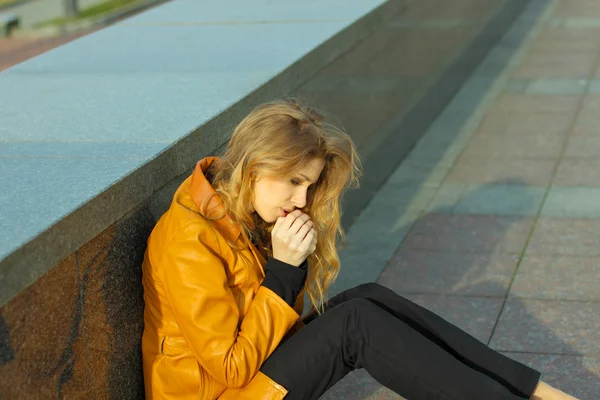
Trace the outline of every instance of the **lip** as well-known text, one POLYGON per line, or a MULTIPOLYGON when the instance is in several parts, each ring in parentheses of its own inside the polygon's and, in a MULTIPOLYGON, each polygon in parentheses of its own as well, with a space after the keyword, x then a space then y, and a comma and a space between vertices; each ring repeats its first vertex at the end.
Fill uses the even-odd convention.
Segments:
POLYGON ((284 218, 286 216, 294 210, 289 210, 282 208, 279 209, 284 212, 285 216, 284 214, 284 218))

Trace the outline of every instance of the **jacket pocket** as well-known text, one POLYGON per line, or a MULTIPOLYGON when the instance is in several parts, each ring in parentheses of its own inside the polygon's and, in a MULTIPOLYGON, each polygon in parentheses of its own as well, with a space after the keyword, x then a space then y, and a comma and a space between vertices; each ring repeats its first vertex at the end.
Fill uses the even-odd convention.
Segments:
POLYGON ((193 355, 191 350, 182 338, 178 338, 162 336, 159 343, 160 349, 160 353, 157 366, 157 372, 162 388, 161 392, 165 394, 167 398, 190 399, 197 400, 201 387, 201 375, 200 366, 193 355))
POLYGON ((194 357, 162 355, 160 355, 156 367, 156 371, 154 385, 159 385, 158 391, 166 398, 174 398, 190 400, 197 400, 201 386, 199 365, 194 357))

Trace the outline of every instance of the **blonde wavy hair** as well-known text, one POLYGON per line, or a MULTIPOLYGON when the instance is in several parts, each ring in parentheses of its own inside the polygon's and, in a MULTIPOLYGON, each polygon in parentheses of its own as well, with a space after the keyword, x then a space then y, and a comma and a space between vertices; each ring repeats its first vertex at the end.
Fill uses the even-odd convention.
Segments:
POLYGON ((301 210, 310 216, 317 231, 318 241, 315 252, 308 257, 308 274, 305 286, 313 310, 322 313, 328 289, 337 277, 340 269, 338 250, 344 243, 344 232, 341 226, 340 198, 347 188, 358 187, 358 179, 361 173, 360 160, 351 138, 341 130, 326 122, 322 114, 294 99, 275 101, 258 106, 243 119, 235 129, 225 152, 212 171, 212 185, 224 203, 225 209, 241 227, 243 240, 253 242, 266 257, 272 256, 270 233, 274 224, 267 224, 253 212, 253 183, 258 176, 268 176, 272 178, 289 178, 300 168, 315 157, 325 160, 325 166, 319 178, 307 196, 307 205, 301 210))

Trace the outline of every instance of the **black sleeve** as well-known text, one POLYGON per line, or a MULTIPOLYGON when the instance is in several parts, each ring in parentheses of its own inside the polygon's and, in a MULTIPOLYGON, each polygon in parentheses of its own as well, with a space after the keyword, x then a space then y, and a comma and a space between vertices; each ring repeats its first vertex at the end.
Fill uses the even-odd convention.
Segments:
POLYGON ((298 267, 286 263, 270 257, 265 267, 265 278, 262 285, 273 291, 283 299, 292 307, 293 307, 306 279, 307 271, 307 261, 305 261, 298 267))

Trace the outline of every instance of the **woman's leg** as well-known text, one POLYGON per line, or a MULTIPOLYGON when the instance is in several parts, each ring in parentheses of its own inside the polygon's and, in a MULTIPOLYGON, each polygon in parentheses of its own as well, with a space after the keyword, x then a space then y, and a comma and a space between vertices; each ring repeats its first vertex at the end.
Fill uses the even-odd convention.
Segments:
MULTIPOLYGON (((366 299, 397 318, 431 341, 467 366, 488 376, 508 388, 512 393, 525 398, 530 398, 540 378, 540 373, 491 349, 459 328, 432 312, 400 296, 393 291, 376 283, 367 283, 345 291, 333 297, 328 303, 326 309, 332 309, 353 299, 366 299)), ((316 316, 310 315, 305 319, 305 323, 310 323, 316 316)))
POLYGON ((449 400, 483 399, 490 400, 517 399, 521 398, 487 375, 469 367, 409 324, 368 300, 359 298, 345 301, 327 311, 279 346, 260 368, 262 372, 289 390, 286 400, 316 399, 351 370, 364 367, 378 382, 410 400, 430 399, 449 400))

